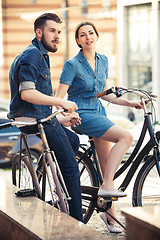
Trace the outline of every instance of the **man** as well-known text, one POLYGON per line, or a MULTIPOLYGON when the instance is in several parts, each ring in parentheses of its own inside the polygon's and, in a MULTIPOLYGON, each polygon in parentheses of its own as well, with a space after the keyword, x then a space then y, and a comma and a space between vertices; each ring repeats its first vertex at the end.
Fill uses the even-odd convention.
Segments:
MULTIPOLYGON (((78 165, 75 157, 75 153, 78 149, 79 141, 78 137, 73 133, 60 125, 63 124, 67 126, 72 125, 79 124, 80 120, 77 113, 74 112, 78 109, 77 105, 73 102, 65 100, 52 96, 52 90, 50 72, 50 66, 48 52, 56 52, 59 41, 61 30, 61 20, 56 14, 46 13, 37 18, 34 23, 34 29, 36 37, 32 40, 32 44, 27 47, 24 51, 17 56, 12 64, 9 75, 11 92, 11 96, 10 111, 8 115, 10 119, 13 118, 17 120, 22 120, 22 118, 29 121, 37 118, 41 119, 46 117, 52 113, 52 106, 61 107, 68 110, 70 114, 66 117, 54 118, 46 123, 44 123, 46 136, 51 150, 54 150, 56 156, 66 184, 69 193, 72 199, 69 203, 70 215, 82 222, 81 196, 80 185, 80 179, 78 165)), ((25 126, 20 128, 23 133, 37 133, 38 131, 37 126, 25 126)))

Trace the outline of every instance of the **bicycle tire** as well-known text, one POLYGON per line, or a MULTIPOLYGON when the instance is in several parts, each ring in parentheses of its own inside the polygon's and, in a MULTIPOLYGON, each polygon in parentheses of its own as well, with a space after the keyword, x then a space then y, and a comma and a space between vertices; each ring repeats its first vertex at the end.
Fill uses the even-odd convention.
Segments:
MULTIPOLYGON (((153 154, 149 156, 147 156, 147 160, 142 167, 139 172, 135 181, 134 187, 133 189, 132 202, 133 206, 147 206, 160 205, 160 177, 159 177, 154 158, 153 154)), ((160 158, 159 156, 159 160, 160 162, 160 158)))
MULTIPOLYGON (((43 201, 52 205, 62 211, 68 214, 69 214, 69 206, 66 194, 64 190, 57 174, 55 170, 54 175, 54 181, 53 179, 53 175, 51 171, 51 168, 48 162, 47 165, 46 163, 48 175, 51 185, 51 187, 53 196, 52 198, 50 187, 47 179, 47 177, 45 182, 43 182, 43 173, 44 175, 43 169, 42 158, 36 171, 37 177, 40 184, 41 189, 44 189, 43 201), (57 190, 58 187, 58 192, 57 190)), ((52 168, 56 169, 56 165, 52 168)), ((54 165, 54 160, 53 163, 54 165)))
MULTIPOLYGON (((80 151, 79 150, 76 157, 78 162, 80 174, 80 180, 81 186, 94 186, 99 187, 96 171, 92 163, 92 160, 90 159, 80 151)), ((86 195, 83 191, 83 187, 82 190, 82 206, 83 220, 85 224, 88 222, 92 215, 95 207, 94 199, 92 198, 86 199, 86 195)))
MULTIPOLYGON (((12 163, 12 183, 16 186, 17 186, 21 189, 29 189, 27 188, 33 189, 34 187, 29 163, 27 159, 27 155, 23 154, 22 153, 21 162, 21 168, 20 167, 20 153, 17 153, 14 157, 12 163), (20 168, 21 170, 20 181, 19 183, 19 178, 20 168)), ((36 169, 37 163, 37 156, 34 156, 31 152, 32 160, 33 158, 33 163, 36 169)))
MULTIPOLYGON (((12 164, 12 181, 14 185, 19 187, 21 189, 34 189, 34 185, 32 176, 30 168, 30 165, 28 161, 28 158, 26 154, 22 154, 21 161, 21 167, 20 186, 19 184, 19 180, 20 158, 20 153, 17 153, 14 157, 12 164)), ((58 208, 62 211, 66 213, 68 213, 68 206, 66 207, 67 203, 68 204, 65 200, 65 204, 62 200, 62 196, 59 196, 60 194, 56 195, 58 194, 55 193, 57 190, 53 189, 53 181, 53 176, 51 173, 50 177, 50 181, 52 181, 52 189, 57 200, 57 196, 58 196, 58 199, 56 203, 54 201, 54 206, 58 208), (61 197, 61 200, 59 202, 60 197, 61 197)), ((43 173, 43 167, 41 163, 37 168, 38 162, 37 162, 38 161, 34 162, 34 167, 37 175, 38 180, 41 185, 40 187, 43 188, 41 181, 43 173)), ((46 198, 46 194, 45 197, 44 201, 51 204, 52 199, 51 197, 47 199, 46 198)), ((56 186, 59 181, 58 177, 54 176, 55 179, 56 177, 56 186)), ((39 162, 42 162, 41 159, 39 162)), ((49 164, 48 167, 50 170, 49 164)), ((31 152, 32 158, 33 156, 31 152)), ((62 191, 63 190, 58 190, 60 191, 62 191)), ((49 189, 48 192, 50 191, 49 189)), ((33 160, 34 161, 34 157, 33 160)))

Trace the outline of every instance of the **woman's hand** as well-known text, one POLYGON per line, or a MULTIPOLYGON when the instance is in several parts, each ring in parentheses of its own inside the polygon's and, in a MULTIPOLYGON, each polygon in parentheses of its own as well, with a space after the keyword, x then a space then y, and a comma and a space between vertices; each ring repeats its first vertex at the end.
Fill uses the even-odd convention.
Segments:
POLYGON ((62 125, 67 127, 68 126, 75 127, 80 124, 81 124, 81 118, 80 118, 78 113, 74 112, 72 113, 68 113, 70 114, 64 113, 66 114, 62 116, 61 114, 57 116, 58 121, 62 124, 62 125))
POLYGON ((141 102, 130 101, 130 107, 133 107, 134 109, 134 107, 139 110, 144 108, 143 107, 143 106, 141 102))

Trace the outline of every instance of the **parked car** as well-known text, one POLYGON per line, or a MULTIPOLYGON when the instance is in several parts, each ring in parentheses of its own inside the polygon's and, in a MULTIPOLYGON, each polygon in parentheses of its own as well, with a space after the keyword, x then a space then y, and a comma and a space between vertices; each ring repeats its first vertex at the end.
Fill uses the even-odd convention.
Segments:
MULTIPOLYGON (((20 149, 20 130, 15 126, 1 130, 0 131, 0 168, 10 168, 12 164, 12 160, 14 156, 20 149)), ((36 135, 28 135, 28 141, 31 151, 31 152, 34 157, 38 157, 38 156, 40 153, 42 148, 41 141, 36 135)), ((0 124, 5 123, 10 121, 7 119, 1 118, 0 120, 0 124)), ((22 148, 24 152, 24 145, 22 145, 22 148)))
MULTIPOLYGON (((20 130, 15 126, 1 130, 0 131, 0 168, 10 168, 12 164, 12 160, 14 156, 20 149, 20 130)), ((35 135, 28 135, 28 142, 31 150, 32 156, 37 157, 40 153, 42 149, 42 147, 41 140, 35 135)), ((8 122, 10 121, 7 118, 7 114, 9 110, 9 101, 0 99, 0 124, 2 124, 8 122)), ((23 150, 24 152, 24 145, 22 145, 23 150)))

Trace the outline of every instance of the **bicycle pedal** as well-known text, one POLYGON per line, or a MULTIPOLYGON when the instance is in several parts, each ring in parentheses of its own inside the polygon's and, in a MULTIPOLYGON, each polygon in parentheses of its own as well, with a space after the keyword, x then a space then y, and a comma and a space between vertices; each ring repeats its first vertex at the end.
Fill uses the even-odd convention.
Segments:
POLYGON ((14 194, 18 197, 23 197, 32 196, 36 196, 36 190, 34 189, 23 189, 18 191, 14 194))
POLYGON ((111 201, 117 201, 118 199, 118 197, 110 196, 106 197, 103 197, 104 200, 111 201))

